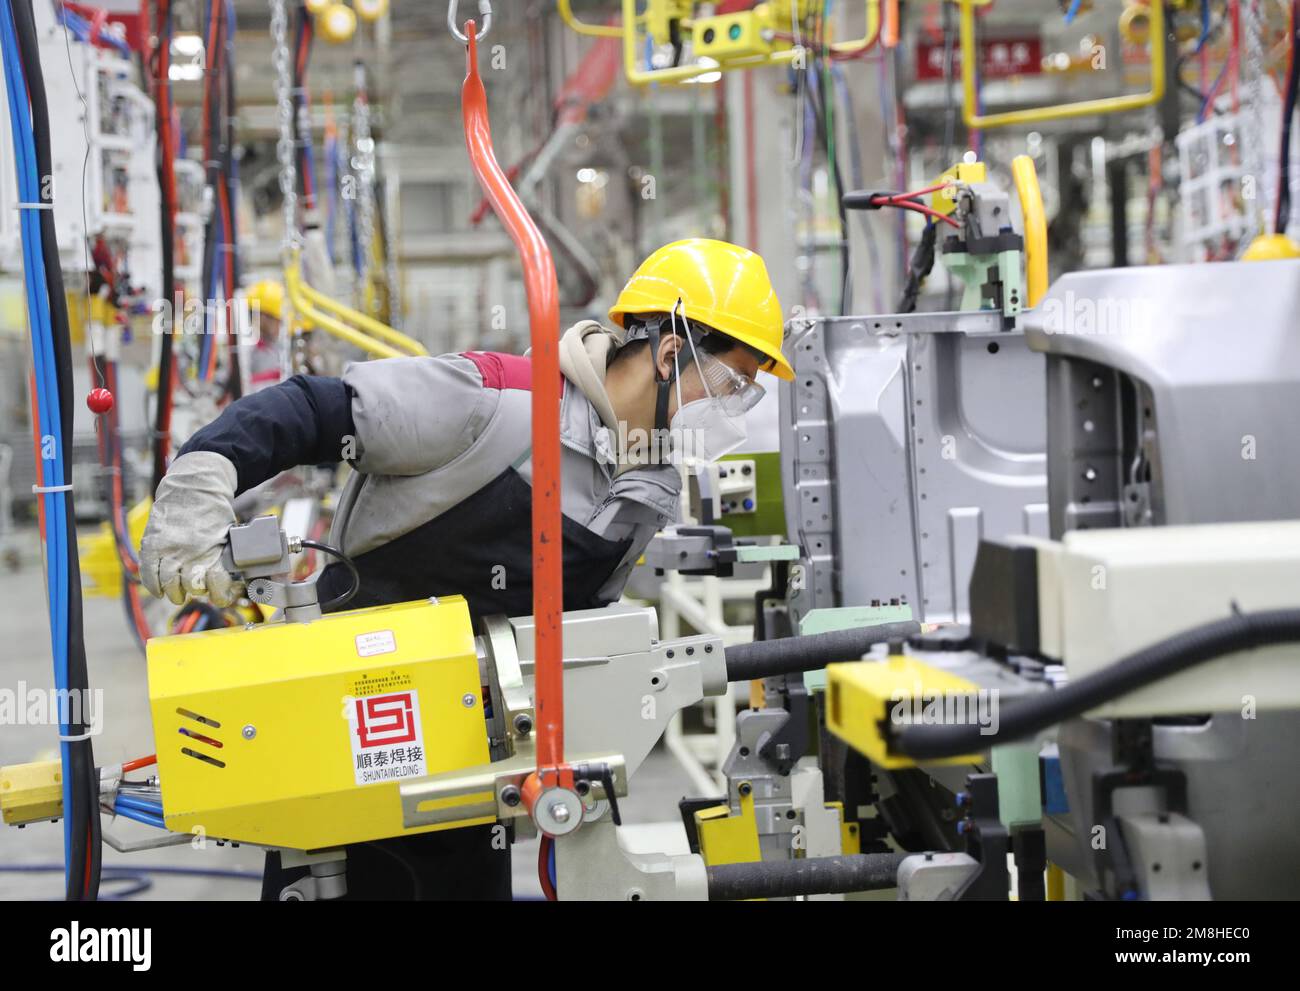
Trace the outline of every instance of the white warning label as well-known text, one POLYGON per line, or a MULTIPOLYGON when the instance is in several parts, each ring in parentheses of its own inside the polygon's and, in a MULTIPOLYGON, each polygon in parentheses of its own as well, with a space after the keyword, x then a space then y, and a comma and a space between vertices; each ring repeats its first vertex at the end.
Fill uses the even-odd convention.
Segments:
POLYGON ((395 634, 389 629, 356 635, 355 640, 358 656, 365 657, 396 652, 395 634))
POLYGON ((417 691, 409 690, 353 699, 349 729, 356 784, 363 785, 421 776, 427 774, 424 744, 417 691))

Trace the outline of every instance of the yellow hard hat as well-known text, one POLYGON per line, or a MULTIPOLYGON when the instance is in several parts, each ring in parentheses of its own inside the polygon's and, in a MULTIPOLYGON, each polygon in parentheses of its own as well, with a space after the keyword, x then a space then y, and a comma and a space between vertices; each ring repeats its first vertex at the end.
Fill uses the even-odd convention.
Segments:
POLYGON ((727 242, 697 238, 673 242, 653 252, 632 275, 609 312, 610 319, 623 328, 626 315, 672 312, 680 299, 685 318, 704 324, 769 357, 763 369, 785 380, 793 380, 794 372, 781 350, 784 329, 782 311, 762 258, 756 253, 727 242))
POLYGON ((246 296, 250 304, 256 304, 261 312, 278 319, 282 319, 283 309, 283 303, 285 292, 282 284, 272 280, 263 280, 249 287, 246 292, 246 296))
POLYGON ((1286 235, 1274 233, 1261 235, 1255 238, 1241 257, 1243 261, 1278 260, 1300 258, 1300 245, 1286 235))
MULTIPOLYGON (((283 322, 285 306, 285 288, 281 282, 273 280, 262 280, 247 288, 245 294, 250 305, 256 305, 260 312, 283 322)), ((297 330, 306 331, 314 329, 314 322, 295 312, 293 324, 297 330)))

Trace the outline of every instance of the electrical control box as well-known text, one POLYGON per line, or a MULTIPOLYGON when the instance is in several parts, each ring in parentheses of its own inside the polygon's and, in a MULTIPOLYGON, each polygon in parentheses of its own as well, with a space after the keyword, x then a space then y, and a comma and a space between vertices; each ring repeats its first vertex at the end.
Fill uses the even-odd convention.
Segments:
POLYGON ((693 22, 694 55, 701 57, 710 57, 720 61, 750 56, 765 55, 773 50, 773 34, 766 26, 766 21, 757 9, 733 13, 700 18, 693 22))
POLYGON ((150 639, 147 646, 150 701, 165 822, 170 830, 272 847, 313 850, 444 828, 495 821, 491 818, 406 829, 402 824, 399 784, 425 776, 488 763, 489 751, 482 682, 467 604, 460 596, 336 613, 308 623, 272 623, 150 639))

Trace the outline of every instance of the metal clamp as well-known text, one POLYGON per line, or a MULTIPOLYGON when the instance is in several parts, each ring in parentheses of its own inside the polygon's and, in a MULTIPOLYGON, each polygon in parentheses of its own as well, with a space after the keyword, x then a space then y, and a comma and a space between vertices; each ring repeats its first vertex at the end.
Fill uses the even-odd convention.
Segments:
MULTIPOLYGON (((491 27, 492 13, 490 0, 478 0, 478 10, 482 20, 481 29, 477 33, 477 38, 480 42, 487 37, 491 27)), ((458 28, 457 21, 458 0, 450 0, 449 4, 447 21, 449 30, 454 37, 464 44, 468 44, 468 37, 458 28)))

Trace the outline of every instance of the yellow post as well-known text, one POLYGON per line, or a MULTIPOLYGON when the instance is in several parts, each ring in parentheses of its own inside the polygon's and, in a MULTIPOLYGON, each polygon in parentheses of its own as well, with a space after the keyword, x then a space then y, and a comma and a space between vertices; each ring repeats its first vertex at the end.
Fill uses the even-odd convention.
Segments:
POLYGON ((1059 866, 1049 863, 1047 867, 1047 886, 1046 897, 1048 901, 1065 901, 1065 874, 1059 866))
POLYGON ((1012 161, 1012 172, 1020 203, 1024 222, 1024 235, 1026 262, 1026 287, 1027 303, 1030 308, 1036 306, 1046 291, 1048 284, 1048 254, 1045 215, 1041 193, 1033 160, 1029 155, 1019 155, 1012 161))

